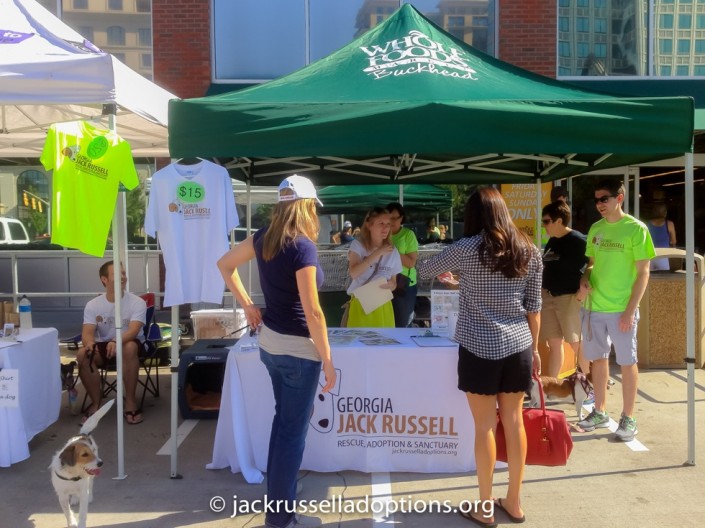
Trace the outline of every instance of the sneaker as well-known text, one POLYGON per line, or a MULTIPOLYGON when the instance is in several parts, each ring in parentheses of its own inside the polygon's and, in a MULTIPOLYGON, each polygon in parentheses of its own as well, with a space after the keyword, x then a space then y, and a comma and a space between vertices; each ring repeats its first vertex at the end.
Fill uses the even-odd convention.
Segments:
POLYGON ((616 434, 616 438, 625 442, 628 442, 634 439, 638 431, 636 424, 636 419, 622 415, 620 419, 618 427, 615 433, 616 434))
POLYGON ((595 399, 594 390, 590 389, 585 400, 583 402, 584 405, 590 405, 594 404, 594 397, 595 399))
POLYGON ((609 417, 607 413, 598 411, 593 409, 587 417, 583 420, 579 421, 576 425, 585 431, 588 432, 595 430, 597 428, 607 428, 609 424, 609 417))

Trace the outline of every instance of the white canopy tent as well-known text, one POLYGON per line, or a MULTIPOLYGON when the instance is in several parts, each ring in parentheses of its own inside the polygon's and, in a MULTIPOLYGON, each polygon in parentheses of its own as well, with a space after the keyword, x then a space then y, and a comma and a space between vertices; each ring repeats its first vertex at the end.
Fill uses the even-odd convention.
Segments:
MULTIPOLYGON (((58 122, 107 118, 105 126, 116 131, 116 121, 120 123, 120 135, 131 144, 133 156, 168 156, 167 141, 167 102, 175 96, 136 73, 109 54, 101 51, 33 0, 0 0, 0 158, 39 157, 50 125, 58 122)), ((113 258, 116 268, 126 261, 124 195, 120 194, 113 219, 113 258)), ((123 386, 118 382, 117 430, 118 434, 118 478, 124 478, 123 386)), ((122 378, 122 328, 118 317, 116 325, 118 351, 117 356, 118 377, 122 378)), ((115 281, 116 312, 120 312, 120 283, 115 281)), ((176 461, 174 445, 172 456, 172 468, 176 461)))

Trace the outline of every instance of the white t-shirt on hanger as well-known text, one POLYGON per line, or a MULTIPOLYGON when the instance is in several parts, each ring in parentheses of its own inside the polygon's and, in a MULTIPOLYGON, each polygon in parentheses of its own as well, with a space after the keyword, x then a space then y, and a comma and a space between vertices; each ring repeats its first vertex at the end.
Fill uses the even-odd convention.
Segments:
POLYGON ((164 306, 201 302, 222 303, 224 288, 224 282, 216 264, 217 260, 229 250, 229 234, 239 223, 231 181, 226 169, 214 163, 204 160, 194 165, 172 164, 156 172, 152 177, 149 201, 145 218, 145 230, 151 236, 158 234, 158 241, 163 253, 166 271, 164 306))

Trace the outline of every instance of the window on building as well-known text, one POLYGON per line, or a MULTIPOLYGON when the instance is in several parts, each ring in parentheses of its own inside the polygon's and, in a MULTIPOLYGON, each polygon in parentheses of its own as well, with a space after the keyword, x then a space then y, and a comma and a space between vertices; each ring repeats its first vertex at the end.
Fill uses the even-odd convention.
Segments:
POLYGON ((696 76, 705 76, 705 65, 695 65, 694 68, 693 75, 696 76))
POLYGON ((82 26, 78 28, 78 32, 86 39, 89 41, 93 42, 94 40, 94 31, 93 27, 89 26, 82 26))
POLYGON ((672 69, 670 65, 664 65, 660 66, 660 76, 665 76, 663 77, 671 76, 672 69))
POLYGON ((685 76, 689 76, 689 66, 687 65, 678 65, 676 68, 676 76, 685 77, 685 76))
POLYGON ((589 0, 577 0, 577 7, 589 7, 589 0))
POLYGON ((589 55, 589 44, 584 42, 579 42, 577 45, 577 56, 580 58, 587 58, 589 55))
POLYGON ((559 44, 559 56, 562 57, 570 57, 571 55, 571 50, 570 43, 568 42, 560 41, 559 44))
POLYGON ((677 46, 677 50, 678 54, 688 54, 690 53, 691 45, 691 41, 688 39, 678 39, 677 46))
POLYGON ((141 54, 140 55, 140 59, 141 67, 147 69, 151 69, 152 67, 152 54, 150 53, 143 53, 141 54))
POLYGON ((696 40, 695 41, 695 45, 694 50, 696 54, 705 54, 705 39, 698 39, 696 40))
POLYGON ((117 52, 112 52, 111 54, 117 59, 122 62, 125 63, 126 63, 126 57, 125 53, 117 52))
POLYGON ((136 0, 136 11, 139 13, 150 13, 151 11, 151 0, 136 0))
MULTIPOLYGON (((239 81, 244 83, 262 81, 288 74, 341 48, 385 20, 407 0, 346 0, 342 3, 328 0, 307 0, 291 2, 277 2, 277 10, 271 9, 271 3, 258 0, 212 0, 214 79, 239 81)), ((495 53, 494 47, 496 28, 496 5, 499 0, 454 0, 450 2, 434 0, 412 0, 416 9, 459 39, 491 55, 495 53)))
POLYGON ((88 9, 88 0, 73 0, 73 8, 81 10, 88 9))
POLYGON ((139 28, 138 31, 138 42, 140 46, 147 47, 152 45, 152 32, 151 28, 139 28))
POLYGON ((659 25, 660 29, 673 29, 673 26, 674 18, 672 14, 662 14, 659 18, 659 25))
POLYGON ((108 0, 108 10, 115 11, 122 11, 123 9, 123 0, 108 0))
MULTIPOLYGON (((696 55, 702 57, 694 41, 705 38, 705 10, 700 6, 705 4, 705 0, 698 0, 697 12, 690 4, 694 1, 654 0, 591 0, 587 2, 558 0, 557 25, 559 42, 568 42, 574 56, 568 56, 569 61, 559 61, 560 68, 572 68, 572 76, 613 76, 660 76, 666 55, 678 54, 681 66, 687 64, 690 72, 695 71, 696 55), (589 42, 593 48, 593 53, 597 53, 596 43, 605 43, 609 46, 607 55, 601 58, 604 66, 603 72, 591 67, 586 67, 583 61, 578 60, 579 42, 589 42)), ((672 73, 676 74, 676 65, 672 64, 672 73)))
POLYGON ((594 54, 596 58, 606 58, 607 54, 607 45, 604 43, 596 43, 594 46, 594 54))
POLYGON ((678 17, 678 28, 681 29, 690 29, 692 24, 692 16, 689 14, 679 14, 678 17))
POLYGON ((107 28, 107 41, 108 45, 113 46, 125 46, 125 31, 123 27, 117 26, 111 26, 107 28))

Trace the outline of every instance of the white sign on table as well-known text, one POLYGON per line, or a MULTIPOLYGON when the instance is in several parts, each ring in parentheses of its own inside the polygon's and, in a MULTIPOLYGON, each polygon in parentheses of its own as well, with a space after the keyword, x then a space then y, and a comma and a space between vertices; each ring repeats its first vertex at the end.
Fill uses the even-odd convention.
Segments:
POLYGON ((0 407, 5 407, 10 408, 19 406, 19 371, 16 369, 9 369, 0 369, 0 407))

